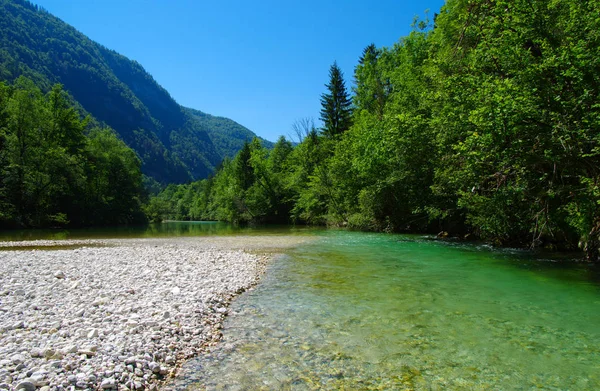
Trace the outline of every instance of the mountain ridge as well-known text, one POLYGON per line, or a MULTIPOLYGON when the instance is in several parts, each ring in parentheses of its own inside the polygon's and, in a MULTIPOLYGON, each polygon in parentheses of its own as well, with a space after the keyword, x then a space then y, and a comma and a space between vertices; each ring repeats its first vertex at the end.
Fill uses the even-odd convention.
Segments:
POLYGON ((142 169, 145 174, 162 183, 181 183, 208 177, 225 157, 232 156, 247 140, 256 136, 253 132, 232 120, 214 116, 204 117, 198 114, 203 112, 181 106, 139 63, 96 42, 47 11, 25 0, 0 0, 0 79, 11 82, 21 75, 29 77, 43 90, 49 90, 53 84, 60 83, 81 108, 83 113, 90 114, 98 121, 114 129, 121 139, 136 152, 142 161, 142 169))
POLYGON ((261 137, 256 136, 252 131, 240 124, 229 118, 210 114, 199 110, 187 107, 182 108, 193 116, 205 127, 217 149, 224 157, 233 158, 238 151, 241 150, 245 142, 251 141, 254 137, 258 137, 262 144, 268 149, 273 149, 274 143, 261 137))

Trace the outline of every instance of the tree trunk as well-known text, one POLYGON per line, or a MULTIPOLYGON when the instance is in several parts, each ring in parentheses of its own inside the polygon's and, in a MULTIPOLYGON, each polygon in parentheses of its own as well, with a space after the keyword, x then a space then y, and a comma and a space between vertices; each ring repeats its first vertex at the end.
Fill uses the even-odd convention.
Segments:
POLYGON ((600 254, 600 218, 596 218, 592 228, 588 235, 588 238, 585 244, 584 248, 586 260, 590 262, 594 262, 598 261, 600 254))

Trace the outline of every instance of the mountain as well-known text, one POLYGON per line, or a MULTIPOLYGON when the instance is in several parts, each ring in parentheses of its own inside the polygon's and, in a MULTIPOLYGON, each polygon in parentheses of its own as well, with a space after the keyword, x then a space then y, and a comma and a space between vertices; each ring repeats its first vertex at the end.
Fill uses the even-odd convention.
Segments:
MULTIPOLYGON (((243 146, 245 142, 249 142, 256 136, 252 131, 232 120, 224 117, 215 116, 190 108, 184 109, 206 130, 218 151, 222 156, 232 158, 243 146)), ((268 149, 273 149, 274 143, 259 137, 263 146, 268 149)))
POLYGON ((144 69, 140 64, 91 40, 71 26, 41 8, 24 0, 0 0, 0 80, 11 82, 21 75, 29 77, 44 91, 49 90, 54 83, 60 83, 80 108, 81 114, 89 114, 98 121, 114 129, 122 140, 136 152, 142 161, 142 169, 145 174, 162 183, 180 183, 208 176, 225 156, 230 156, 240 149, 244 141, 255 136, 252 132, 231 120, 210 115, 180 106, 144 69))

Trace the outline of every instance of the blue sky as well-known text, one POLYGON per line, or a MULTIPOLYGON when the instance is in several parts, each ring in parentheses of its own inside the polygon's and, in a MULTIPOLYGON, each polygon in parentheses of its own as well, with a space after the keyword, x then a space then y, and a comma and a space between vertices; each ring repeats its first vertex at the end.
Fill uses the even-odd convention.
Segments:
POLYGON ((312 117, 318 122, 321 95, 325 90, 330 66, 335 60, 344 72, 347 86, 351 87, 353 70, 362 51, 368 44, 374 43, 379 47, 392 45, 410 32, 413 18, 429 8, 431 17, 442 7, 444 0, 409 1, 405 0, 358 1, 354 0, 263 1, 143 0, 33 0, 38 4, 101 44, 139 62, 180 104, 212 114, 232 118, 264 138, 275 141, 278 136, 291 134, 291 125, 297 118, 312 117))

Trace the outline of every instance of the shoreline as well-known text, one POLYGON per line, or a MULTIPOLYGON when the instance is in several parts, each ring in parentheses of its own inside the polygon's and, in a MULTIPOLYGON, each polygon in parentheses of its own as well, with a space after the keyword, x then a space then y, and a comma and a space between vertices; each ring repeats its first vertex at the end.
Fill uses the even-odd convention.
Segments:
POLYGON ((0 305, 0 390, 50 391, 107 389, 132 390, 156 390, 176 375, 184 361, 203 353, 221 340, 221 328, 232 298, 257 285, 274 255, 306 241, 307 237, 279 236, 224 236, 220 237, 0 242, 0 305))

